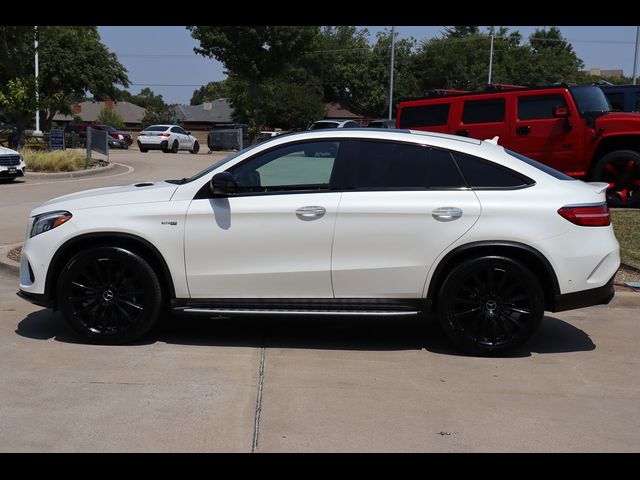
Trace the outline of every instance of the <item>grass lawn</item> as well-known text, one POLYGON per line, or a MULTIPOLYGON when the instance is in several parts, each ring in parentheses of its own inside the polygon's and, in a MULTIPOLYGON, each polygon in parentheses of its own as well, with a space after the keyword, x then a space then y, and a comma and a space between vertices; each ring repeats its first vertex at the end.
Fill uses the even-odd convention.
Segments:
POLYGON ((635 268, 640 269, 640 211, 638 210, 628 211, 630 210, 623 211, 617 210, 611 212, 613 227, 617 238, 620 244, 621 256, 621 261, 626 264, 635 268))
POLYGON ((64 172, 82 170, 91 166, 88 162, 83 151, 66 150, 50 151, 40 151, 25 149, 21 152, 25 160, 27 171, 36 172, 64 172))

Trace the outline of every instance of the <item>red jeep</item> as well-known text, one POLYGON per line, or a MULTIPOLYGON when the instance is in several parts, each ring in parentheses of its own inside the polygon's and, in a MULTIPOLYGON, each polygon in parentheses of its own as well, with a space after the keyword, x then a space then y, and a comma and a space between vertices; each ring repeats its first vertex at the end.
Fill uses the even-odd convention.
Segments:
POLYGON ((428 97, 403 101, 397 106, 396 128, 432 131, 467 136, 483 140, 499 136, 499 144, 544 163, 571 176, 591 181, 600 181, 610 183, 606 198, 611 206, 640 207, 640 114, 610 111, 609 104, 601 89, 592 85, 563 85, 545 87, 525 88, 516 86, 490 87, 484 92, 458 92, 436 91, 428 97))

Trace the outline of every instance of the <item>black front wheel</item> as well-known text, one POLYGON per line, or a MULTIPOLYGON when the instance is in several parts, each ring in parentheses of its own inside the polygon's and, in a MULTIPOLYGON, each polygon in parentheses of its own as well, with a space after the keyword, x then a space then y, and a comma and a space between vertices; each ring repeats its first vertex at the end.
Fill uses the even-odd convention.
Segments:
POLYGON ((544 313, 544 295, 537 277, 523 264, 511 258, 498 256, 488 256, 466 260, 451 271, 444 280, 438 299, 438 313, 440 324, 449 338, 459 347, 465 351, 477 355, 502 355, 524 344, 539 329, 544 313))
POLYGON ((59 308, 71 328, 87 341, 100 344, 120 344, 130 342, 144 335, 155 325, 160 313, 162 295, 158 277, 147 261, 135 253, 119 247, 97 247, 82 251, 73 257, 63 269, 59 278, 57 295, 59 308))
POLYGON ((606 192, 607 203, 612 207, 636 207, 640 206, 640 153, 632 150, 619 150, 610 153, 601 158, 596 165, 593 172, 593 179, 596 181, 607 182, 609 186, 606 192))
POLYGON ((172 145, 171 152, 172 153, 178 153, 179 147, 178 141, 176 140, 175 139, 172 145))
POLYGON ((195 154, 197 154, 199 151, 199 143, 196 141, 195 141, 191 150, 190 149, 190 153, 195 154))

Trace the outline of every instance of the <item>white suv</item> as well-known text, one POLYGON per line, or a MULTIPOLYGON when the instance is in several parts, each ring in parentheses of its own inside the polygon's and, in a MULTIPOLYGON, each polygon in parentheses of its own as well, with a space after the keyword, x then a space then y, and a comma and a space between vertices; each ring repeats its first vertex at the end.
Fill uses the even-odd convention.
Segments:
POLYGON ((26 166, 22 155, 17 151, 4 147, 0 146, 0 182, 10 182, 19 177, 24 176, 26 170, 26 166))
POLYGON ((605 184, 586 184, 490 142, 440 134, 400 130, 335 129, 284 135, 235 153, 190 178, 85 191, 54 199, 33 210, 21 259, 20 295, 36 304, 60 309, 72 328, 91 343, 119 343, 132 341, 149 331, 163 309, 208 317, 247 314, 411 315, 435 311, 447 335, 460 347, 475 354, 501 354, 524 343, 540 325, 544 310, 557 311, 609 302, 613 296, 612 279, 619 266, 619 250, 604 197, 605 184))
POLYGON ((174 125, 151 125, 138 134, 137 143, 141 152, 146 153, 148 150, 159 149, 166 153, 176 153, 180 150, 188 150, 190 153, 197 154, 199 150, 199 144, 196 137, 192 136, 190 132, 185 131, 182 127, 174 125))

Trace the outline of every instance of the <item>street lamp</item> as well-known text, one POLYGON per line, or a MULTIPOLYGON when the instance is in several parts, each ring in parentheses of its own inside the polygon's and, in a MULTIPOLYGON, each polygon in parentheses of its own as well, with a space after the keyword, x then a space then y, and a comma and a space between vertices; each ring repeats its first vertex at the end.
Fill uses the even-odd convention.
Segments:
POLYGON ((394 61, 395 39, 395 26, 392 26, 391 37, 391 48, 390 75, 389 98, 389 108, 388 117, 390 121, 392 118, 393 94, 394 70, 394 61))

